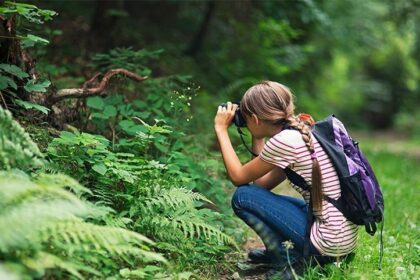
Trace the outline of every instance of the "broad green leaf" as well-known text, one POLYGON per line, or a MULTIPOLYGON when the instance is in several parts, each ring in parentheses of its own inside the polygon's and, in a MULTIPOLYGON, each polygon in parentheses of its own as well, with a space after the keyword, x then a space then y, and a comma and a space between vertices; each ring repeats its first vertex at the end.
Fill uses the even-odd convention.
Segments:
POLYGON ((108 117, 101 112, 95 112, 91 114, 92 119, 93 118, 104 119, 108 119, 108 117))
POLYGON ((161 144, 162 143, 155 142, 154 144, 156 148, 160 151, 164 153, 168 152, 169 147, 161 144))
POLYGON ((138 125, 133 122, 134 121, 128 120, 123 120, 119 122, 119 126, 123 131, 129 135, 135 136, 138 132, 147 132, 147 128, 146 127, 142 125, 138 125))
POLYGON ((114 117, 117 115, 117 111, 115 107, 111 105, 106 105, 104 109, 103 113, 107 118, 114 117))
POLYGON ((135 104, 133 105, 140 109, 144 109, 147 108, 147 103, 141 100, 137 99, 135 100, 131 103, 135 104))
POLYGON ((21 6, 19 7, 24 7, 32 9, 36 9, 38 8, 34 5, 25 3, 17 3, 13 1, 5 1, 5 4, 10 5, 12 5, 17 7, 21 6))
POLYGON ((98 173, 102 175, 103 175, 107 172, 107 168, 104 164, 100 163, 98 164, 96 164, 92 166, 92 169, 98 173))
POLYGON ((0 69, 21 79, 29 77, 29 75, 20 68, 18 66, 10 64, 0 64, 0 69))
POLYGON ((103 100, 103 98, 96 96, 94 97, 90 97, 87 99, 87 103, 86 103, 88 107, 95 109, 102 110, 104 108, 105 104, 103 100))
POLYGON ((146 111, 142 112, 137 112, 137 111, 132 115, 139 117, 143 119, 143 118, 145 119, 149 117, 151 113, 146 111))
POLYGON ((44 81, 37 83, 33 83, 37 81, 35 80, 29 80, 24 87, 25 90, 29 92, 46 92, 46 89, 50 86, 51 82, 48 80, 42 80, 44 81))
POLYGON ((15 82, 11 78, 4 76, 0 76, 0 90, 6 89, 6 88, 10 87, 16 90, 17 88, 17 86, 15 82))
POLYGON ((15 13, 16 11, 15 9, 11 9, 2 7, 0 7, 0 14, 15 13))
POLYGON ((17 99, 14 101, 20 106, 25 108, 26 109, 33 109, 41 112, 47 115, 50 110, 50 109, 44 106, 34 103, 21 100, 17 99))
POLYGON ((31 34, 29 34, 25 37, 20 37, 22 38, 21 43, 23 48, 33 47, 36 43, 40 43, 45 45, 50 43, 49 42, 49 41, 45 39, 38 36, 31 34))

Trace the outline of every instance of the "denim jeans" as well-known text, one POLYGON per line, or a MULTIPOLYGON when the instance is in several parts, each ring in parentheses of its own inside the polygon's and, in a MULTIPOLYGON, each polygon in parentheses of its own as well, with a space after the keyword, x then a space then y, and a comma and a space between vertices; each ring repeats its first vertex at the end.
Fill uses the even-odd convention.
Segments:
MULTIPOLYGON (((275 194, 265 188, 250 184, 239 186, 232 197, 232 207, 236 215, 240 218, 256 232, 262 240, 274 263, 283 264, 287 264, 287 254, 288 252, 290 262, 293 263, 303 257, 303 251, 307 221, 307 212, 308 208, 304 200, 282 195, 275 194), (286 249, 282 242, 290 240, 293 244, 293 249, 286 249)), ((329 263, 335 261, 334 257, 322 256, 311 242, 309 253, 314 258, 321 264, 329 263)))

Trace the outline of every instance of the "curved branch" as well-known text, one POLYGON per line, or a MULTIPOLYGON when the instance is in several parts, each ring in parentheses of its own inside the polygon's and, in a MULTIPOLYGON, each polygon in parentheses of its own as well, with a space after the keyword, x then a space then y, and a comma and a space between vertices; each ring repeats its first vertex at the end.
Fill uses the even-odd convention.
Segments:
POLYGON ((92 78, 86 82, 82 88, 63 89, 59 90, 54 94, 48 97, 46 103, 50 106, 62 100, 70 98, 86 98, 92 96, 102 95, 106 95, 105 89, 109 82, 112 77, 116 75, 121 74, 133 80, 138 81, 143 81, 147 79, 147 76, 140 76, 136 74, 125 69, 120 68, 118 69, 112 69, 107 72, 102 79, 97 87, 88 88, 88 86, 92 85, 94 81, 99 75, 97 74, 92 78))

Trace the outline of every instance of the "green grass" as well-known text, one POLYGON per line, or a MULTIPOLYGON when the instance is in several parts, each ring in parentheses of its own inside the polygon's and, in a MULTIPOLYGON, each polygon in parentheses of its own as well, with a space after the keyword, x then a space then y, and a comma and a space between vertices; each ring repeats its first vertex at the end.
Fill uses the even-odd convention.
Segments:
POLYGON ((377 145, 369 145, 376 149, 368 149, 366 153, 380 182, 384 196, 385 204, 385 225, 383 233, 384 247, 384 254, 382 270, 378 270, 379 250, 379 233, 372 238, 360 226, 359 235, 359 242, 355 258, 344 267, 340 268, 330 264, 322 274, 317 270, 311 270, 305 275, 305 279, 420 279, 420 264, 419 251, 420 247, 419 240, 420 234, 418 216, 418 209, 420 197, 420 161, 418 157, 392 153, 379 149, 377 145))

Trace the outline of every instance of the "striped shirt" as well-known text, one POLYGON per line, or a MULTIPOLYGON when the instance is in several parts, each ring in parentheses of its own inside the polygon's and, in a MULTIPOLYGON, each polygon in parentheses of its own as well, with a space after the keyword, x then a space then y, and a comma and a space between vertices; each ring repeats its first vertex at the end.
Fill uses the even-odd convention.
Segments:
MULTIPOLYGON (((345 255, 351 252, 355 249, 357 242, 357 226, 345 218, 343 214, 327 201, 323 199, 322 204, 322 211, 314 211, 315 220, 311 230, 310 238, 313 245, 321 254, 331 256, 340 256, 345 255)), ((305 144, 299 131, 293 130, 283 130, 268 140, 259 156, 262 160, 275 165, 283 169, 289 167, 305 179, 305 180, 311 186, 312 176, 312 162, 309 151, 305 144)), ((319 144, 315 137, 312 137, 321 172, 323 193, 328 196, 334 199, 338 199, 341 195, 340 183, 336 172, 328 156, 319 144)), ((293 188, 297 190, 303 197, 306 203, 309 203, 310 196, 310 192, 304 190, 297 186, 292 184, 293 188)))

